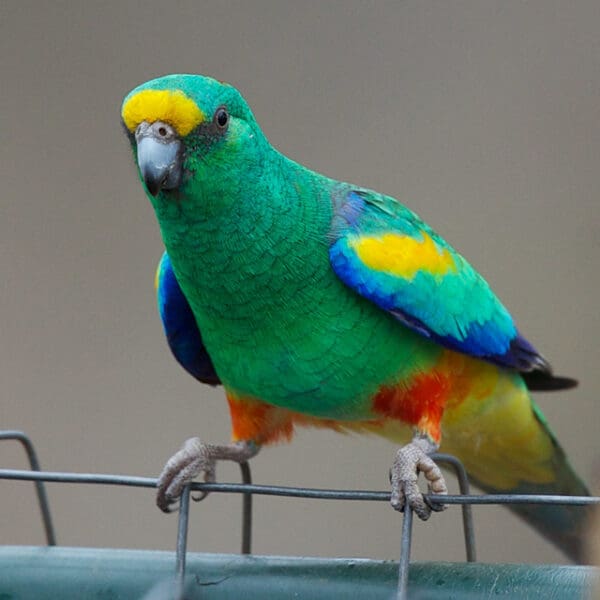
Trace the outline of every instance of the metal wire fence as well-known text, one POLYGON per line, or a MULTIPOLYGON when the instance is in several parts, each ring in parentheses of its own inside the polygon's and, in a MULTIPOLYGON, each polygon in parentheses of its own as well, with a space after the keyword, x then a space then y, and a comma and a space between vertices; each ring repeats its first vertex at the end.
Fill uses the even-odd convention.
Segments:
MULTIPOLYGON (((243 495, 241 554, 251 554, 252 538, 252 499, 254 495, 260 495, 342 501, 390 501, 390 491, 346 490, 264 485, 252 484, 249 464, 243 462, 240 466, 242 483, 191 483, 184 488, 179 507, 178 529, 176 546, 175 597, 182 599, 185 574, 190 497, 193 492, 230 493, 243 495)), ((426 495, 427 502, 461 506, 466 557, 467 562, 476 562, 475 536, 471 509, 472 505, 502 505, 515 504, 588 506, 600 504, 600 497, 529 494, 471 494, 467 475, 463 465, 455 456, 444 454, 436 454, 433 459, 453 470, 458 480, 460 494, 442 496, 431 494, 426 495)), ((55 546, 57 542, 44 483, 48 482, 82 484, 113 485, 132 487, 156 488, 157 478, 104 474, 89 474, 41 471, 39 462, 33 444, 27 435, 19 431, 0 431, 0 440, 11 440, 21 443, 27 454, 31 470, 0 469, 0 479, 34 481, 48 546, 55 546)), ((406 600, 412 539, 413 510, 404 511, 400 543, 396 600, 406 600)))

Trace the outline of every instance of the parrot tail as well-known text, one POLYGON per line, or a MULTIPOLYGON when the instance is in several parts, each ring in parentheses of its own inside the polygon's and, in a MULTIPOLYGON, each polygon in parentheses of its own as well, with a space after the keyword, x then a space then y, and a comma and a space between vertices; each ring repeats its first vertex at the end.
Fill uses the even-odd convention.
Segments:
MULTIPOLYGON (((589 559, 586 555, 586 537, 588 521, 591 517, 591 506, 551 504, 516 504, 508 506, 511 510, 556 546, 568 557, 577 564, 586 563, 589 559)), ((546 483, 523 482, 510 489, 502 489, 478 481, 476 477, 472 477, 472 482, 486 492, 494 493, 534 494, 551 495, 590 496, 590 491, 574 471, 568 461, 564 452, 553 436, 550 430, 545 428, 555 445, 551 461, 554 474, 554 481, 546 483)))

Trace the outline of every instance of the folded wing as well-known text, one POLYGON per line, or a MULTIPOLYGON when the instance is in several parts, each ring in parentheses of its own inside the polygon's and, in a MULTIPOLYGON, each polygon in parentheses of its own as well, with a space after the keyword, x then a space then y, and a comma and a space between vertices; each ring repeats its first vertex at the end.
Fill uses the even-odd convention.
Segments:
POLYGON ((332 224, 332 241, 329 252, 332 269, 345 284, 389 313, 410 329, 448 348, 522 372, 531 389, 561 389, 575 384, 574 380, 553 377, 548 363, 517 330, 511 316, 483 278, 472 268, 470 264, 417 216, 392 198, 366 190, 349 190, 334 199, 335 214, 332 224))
POLYGON ((217 386, 221 381, 216 373, 211 359, 203 343, 201 334, 190 306, 177 281, 168 254, 165 252, 160 260, 156 274, 156 288, 159 312, 170 349, 178 362, 194 377, 204 383, 217 386))

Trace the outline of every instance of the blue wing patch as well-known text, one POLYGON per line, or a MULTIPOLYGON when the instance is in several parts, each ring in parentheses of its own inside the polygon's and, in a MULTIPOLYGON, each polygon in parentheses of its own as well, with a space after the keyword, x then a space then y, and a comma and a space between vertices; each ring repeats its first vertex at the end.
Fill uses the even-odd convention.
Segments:
POLYGON ((157 298, 159 313, 162 321, 165 334, 170 348, 177 361, 193 376, 200 381, 212 385, 219 385, 221 381, 216 373, 211 359, 203 343, 201 335, 192 311, 176 279, 168 254, 165 252, 160 260, 156 275, 157 298))

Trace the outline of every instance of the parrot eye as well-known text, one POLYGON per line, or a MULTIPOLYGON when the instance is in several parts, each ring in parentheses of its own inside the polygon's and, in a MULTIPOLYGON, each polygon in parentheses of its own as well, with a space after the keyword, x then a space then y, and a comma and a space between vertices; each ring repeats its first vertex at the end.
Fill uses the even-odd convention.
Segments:
POLYGON ((229 115, 225 107, 219 107, 216 111, 214 115, 214 121, 220 129, 224 129, 227 125, 229 120, 229 115))

